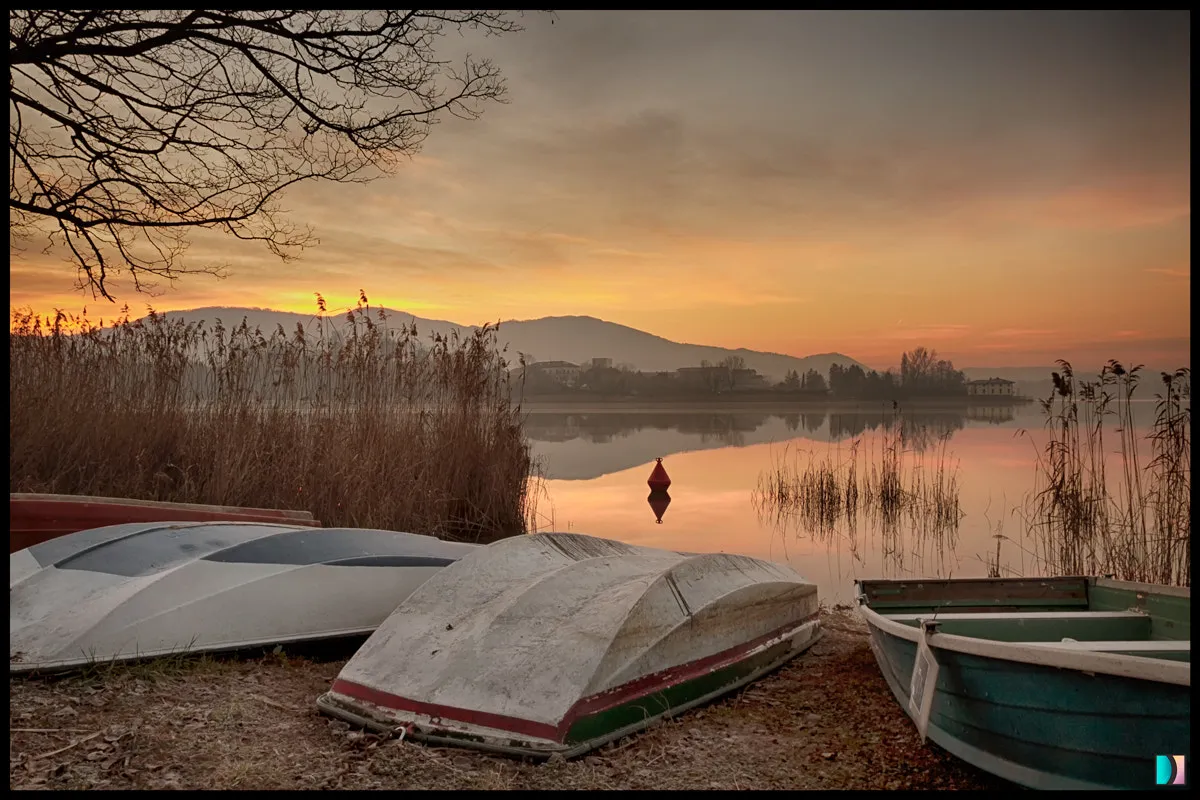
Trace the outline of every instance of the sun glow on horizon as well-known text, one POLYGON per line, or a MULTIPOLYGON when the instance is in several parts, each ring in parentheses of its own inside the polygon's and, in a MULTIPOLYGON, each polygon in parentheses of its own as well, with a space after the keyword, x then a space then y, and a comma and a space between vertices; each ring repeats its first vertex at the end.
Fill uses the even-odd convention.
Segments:
POLYGON ((434 128, 422 152, 391 175, 366 184, 302 183, 281 197, 289 222, 312 228, 318 242, 284 263, 258 244, 198 230, 185 257, 190 265, 227 265, 227 279, 187 274, 150 297, 117 280, 115 304, 82 295, 60 249, 30 246, 10 259, 10 309, 65 310, 111 321, 127 303, 132 316, 221 305, 317 315, 316 291, 324 295, 328 315, 354 309, 363 289, 373 307, 466 326, 564 315, 597 317, 678 342, 804 356, 836 351, 878 369, 899 363, 900 353, 922 345, 963 367, 1047 365, 1059 357, 1091 366, 1115 357, 1170 368, 1190 361, 1190 40, 1171 15, 1012 14, 997 18, 920 11, 902 15, 756 12, 729 17, 719 13, 569 13, 554 26, 534 21, 521 37, 491 37, 479 46, 508 77, 512 103, 489 107, 478 121, 447 119, 434 128), (713 96, 725 97, 722 115, 711 114, 713 96))

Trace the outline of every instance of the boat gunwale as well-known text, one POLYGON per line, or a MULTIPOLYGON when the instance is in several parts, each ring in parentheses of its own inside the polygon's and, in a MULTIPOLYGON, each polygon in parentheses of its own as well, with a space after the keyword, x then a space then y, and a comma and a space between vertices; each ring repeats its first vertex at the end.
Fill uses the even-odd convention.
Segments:
POLYGON ((60 503, 70 507, 92 504, 106 506, 124 506, 138 509, 191 511, 197 513, 215 513, 270 517, 282 520, 294 520, 299 524, 311 527, 313 522, 319 524, 311 511, 250 506, 235 506, 218 504, 192 503, 98 496, 18 492, 10 494, 10 505, 15 502, 21 504, 60 503))
POLYGON ((1143 593, 1190 599, 1190 587, 1184 587, 1152 584, 1130 581, 1123 581, 1106 577, 1087 577, 1089 586, 1133 591, 1143 593))
MULTIPOLYGON (((1140 656, 1056 648, 1054 643, 1039 643, 1003 642, 961 635, 932 632, 926 640, 930 648, 1014 662, 1179 685, 1190 687, 1190 662, 1180 662, 1140 656)), ((856 593, 859 613, 872 628, 915 644, 922 639, 923 629, 894 621, 869 606, 865 594, 860 591, 856 593)), ((937 611, 931 611, 928 620, 936 623, 937 611)), ((862 583, 856 581, 856 588, 861 589, 862 583)))

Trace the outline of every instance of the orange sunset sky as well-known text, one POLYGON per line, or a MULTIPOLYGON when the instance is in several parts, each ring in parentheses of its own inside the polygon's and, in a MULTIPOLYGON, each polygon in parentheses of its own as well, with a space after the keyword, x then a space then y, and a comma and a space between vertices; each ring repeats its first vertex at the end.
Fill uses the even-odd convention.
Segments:
MULTIPOLYGON (((509 104, 488 106, 479 121, 446 120, 434 128, 422 152, 391 175, 365 185, 307 184, 284 197, 290 220, 312 226, 320 243, 284 264, 263 247, 201 230, 193 236, 188 262, 227 264, 230 277, 187 276, 151 299, 118 282, 114 293, 136 313, 226 304, 311 312, 318 291, 334 306, 351 305, 361 287, 373 303, 467 324, 555 315, 590 315, 686 342, 806 355, 837 350, 878 368, 896 364, 901 351, 926 344, 962 367, 1042 365, 1062 356, 1088 366, 1113 357, 1169 368, 1190 362, 1190 17, 1187 13, 559 12, 557 19, 525 17, 525 32, 486 39, 447 37, 446 46, 492 57, 508 78, 509 104)), ((59 253, 32 246, 11 258, 10 306, 113 316, 114 306, 73 290, 74 272, 59 253)))

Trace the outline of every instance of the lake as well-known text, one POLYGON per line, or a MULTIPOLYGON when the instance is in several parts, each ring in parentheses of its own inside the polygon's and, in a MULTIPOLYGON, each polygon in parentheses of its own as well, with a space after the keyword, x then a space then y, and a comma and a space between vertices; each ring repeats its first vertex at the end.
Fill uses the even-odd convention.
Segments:
MULTIPOLYGON (((648 412, 548 413, 530 409, 525 426, 546 481, 536 512, 537 530, 571 531, 660 548, 698 552, 729 552, 786 562, 817 585, 826 603, 850 603, 857 577, 985 577, 988 556, 995 557, 997 532, 1003 535, 999 563, 1001 575, 1040 575, 1034 549, 1016 510, 1035 487, 1035 450, 1047 441, 1040 403, 991 407, 900 409, 907 431, 919 433, 905 440, 905 454, 929 470, 939 458, 957 472, 961 517, 956 530, 934 542, 910 525, 891 540, 876 522, 861 521, 852 532, 842 524, 832 537, 806 527, 795 515, 781 521, 761 512, 753 497, 761 475, 785 459, 802 469, 810 456, 847 460, 853 440, 860 440, 859 470, 863 470, 895 415, 889 404, 820 410, 721 413, 684 409, 648 412), (659 523, 648 501, 647 479, 660 456, 671 480, 670 501, 659 523)), ((1153 400, 1132 403, 1140 443, 1154 420, 1153 400)), ((1106 427, 1105 445, 1113 476, 1119 472, 1119 446, 1112 421, 1106 427)), ((1149 460, 1146 443, 1141 464, 1149 460)))

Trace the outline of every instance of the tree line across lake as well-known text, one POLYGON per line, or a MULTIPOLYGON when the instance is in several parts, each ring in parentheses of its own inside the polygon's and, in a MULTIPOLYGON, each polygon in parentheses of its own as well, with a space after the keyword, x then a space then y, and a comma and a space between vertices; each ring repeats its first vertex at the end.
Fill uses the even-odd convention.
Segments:
POLYGON ((858 365, 831 364, 827 375, 812 368, 802 374, 795 370, 789 371, 783 380, 773 383, 753 369, 748 369, 741 356, 729 356, 716 364, 703 360, 699 366, 683 368, 672 372, 641 372, 628 365, 609 366, 606 362, 581 365, 577 371, 560 362, 534 363, 516 371, 518 381, 514 389, 526 396, 554 394, 586 394, 602 396, 681 397, 704 397, 731 393, 768 392, 812 398, 890 401, 923 398, 967 396, 967 378, 949 360, 939 359, 936 352, 921 346, 903 354, 899 372, 870 370, 858 365))

